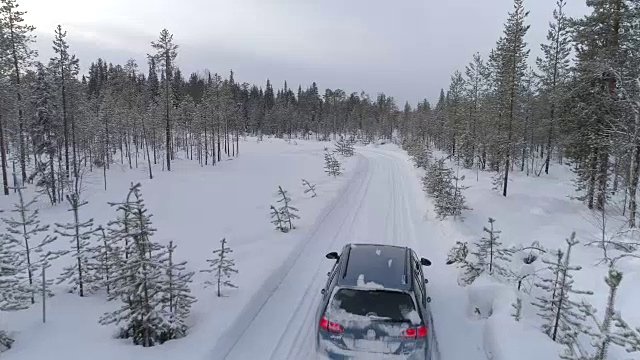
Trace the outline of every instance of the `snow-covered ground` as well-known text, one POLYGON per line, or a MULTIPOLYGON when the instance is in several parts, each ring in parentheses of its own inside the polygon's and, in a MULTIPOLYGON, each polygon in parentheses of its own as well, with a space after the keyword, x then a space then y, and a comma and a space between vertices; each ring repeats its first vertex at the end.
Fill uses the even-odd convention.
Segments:
MULTIPOLYGON (((114 328, 97 324, 98 317, 115 307, 101 293, 82 299, 56 286, 56 295, 47 304, 47 324, 42 324, 38 305, 24 312, 0 313, 1 327, 14 331, 15 346, 2 356, 11 360, 50 358, 72 360, 79 359, 203 359, 310 359, 313 353, 314 315, 322 286, 332 263, 323 256, 349 242, 385 243, 412 246, 420 256, 432 259, 433 265, 425 270, 438 343, 441 360, 482 359, 557 359, 559 348, 536 328, 534 310, 525 307, 524 322, 517 323, 508 315, 512 292, 484 278, 469 289, 457 286, 457 268, 445 265, 446 254, 455 241, 472 241, 481 236, 488 217, 494 217, 504 244, 528 244, 535 240, 550 248, 564 246, 564 239, 575 229, 579 239, 598 232, 587 222, 584 206, 566 197, 572 193, 569 170, 555 166, 548 177, 536 178, 515 174, 506 199, 491 190, 490 174, 467 172, 467 198, 472 211, 465 212, 466 222, 436 219, 420 182, 420 172, 405 153, 393 145, 356 147, 356 155, 343 162, 346 172, 336 179, 324 174, 323 148, 334 144, 299 140, 296 146, 274 138, 258 143, 251 140, 241 143, 241 157, 203 168, 194 161, 178 160, 171 174, 156 168, 153 181, 147 179, 146 170, 115 166, 109 173, 109 191, 104 191, 100 173, 87 179, 87 201, 83 215, 93 217, 97 224, 104 224, 115 216, 107 202, 122 200, 131 182, 142 181, 142 192, 157 228, 156 241, 176 243, 176 257, 188 261, 189 270, 206 269, 206 261, 223 236, 227 238, 239 271, 233 282, 240 288, 225 291, 225 297, 217 298, 211 289, 203 289, 204 274, 197 273, 192 289, 199 301, 193 306, 188 337, 146 349, 112 337, 114 328), (269 205, 274 203, 278 184, 289 191, 301 217, 296 230, 286 234, 275 231, 269 219, 269 205), (489 319, 477 319, 472 308, 487 305, 496 311, 489 319), (301 177, 317 184, 318 197, 312 198, 303 192, 301 177)), ((586 268, 576 276, 576 287, 585 286, 597 293, 590 301, 600 310, 606 298, 605 269, 594 265, 601 254, 599 250, 577 246, 575 260, 586 268)), ((627 263, 617 306, 631 324, 640 324, 640 315, 635 308, 640 265, 627 263)), ((46 223, 69 221, 65 205, 52 206, 41 204, 41 220, 46 223)), ((14 197, 0 199, 0 208, 7 209, 14 197)), ((56 274, 64 264, 57 263, 49 273, 56 274)), ((68 246, 63 238, 55 246, 68 246)))
MULTIPOLYGON (((572 249, 571 263, 582 267, 581 271, 574 273, 575 289, 594 291, 594 295, 582 296, 597 309, 599 318, 603 316, 608 293, 604 278, 609 268, 601 262, 604 253, 600 248, 583 246, 601 237, 601 231, 597 226, 599 219, 580 202, 571 198, 576 195, 572 181, 573 174, 568 167, 554 164, 549 175, 529 176, 518 171, 510 175, 509 194, 505 199, 500 192, 492 190, 492 179, 493 174, 461 169, 459 174, 467 176, 464 184, 471 187, 464 192, 471 211, 466 211, 464 222, 450 220, 440 221, 435 225, 440 231, 439 239, 451 247, 457 241, 475 242, 484 235, 482 229, 488 225, 488 217, 494 217, 496 230, 501 230, 500 241, 506 246, 530 246, 535 240, 549 250, 566 249, 566 240, 574 230, 580 243, 572 249)), ((506 286, 486 278, 480 278, 467 289, 467 320, 475 317, 472 313, 475 307, 491 308, 493 314, 489 320, 472 320, 473 325, 481 334, 477 344, 482 347, 488 358, 493 360, 532 359, 559 360, 562 347, 552 341, 539 330, 540 320, 537 315, 538 309, 530 304, 533 298, 523 293, 523 321, 516 323, 511 315, 514 311, 511 306, 516 300, 515 285, 506 286)), ((640 281, 640 260, 623 260, 616 265, 625 274, 617 294, 616 307, 631 326, 640 326, 640 316, 637 285, 640 281)), ((609 351, 612 359, 640 359, 640 354, 628 354, 623 349, 612 346, 609 351)), ((523 289, 540 293, 533 285, 534 275, 523 282, 523 289)), ((608 220, 608 231, 613 231, 621 224, 615 217, 608 220)), ((436 308, 436 317, 450 316, 447 310, 436 308)), ((572 295, 571 299, 579 302, 581 297, 572 295)), ((449 167, 457 168, 453 162, 448 162, 449 167)), ((423 172, 416 170, 417 176, 421 176, 423 172)), ((545 266, 538 261, 536 267, 545 266)), ((519 265, 512 263, 515 271, 519 265)), ((448 282, 452 288, 455 280, 448 282)), ((436 292, 435 299, 442 295, 436 292)), ((588 344, 589 339, 581 339, 588 344)))

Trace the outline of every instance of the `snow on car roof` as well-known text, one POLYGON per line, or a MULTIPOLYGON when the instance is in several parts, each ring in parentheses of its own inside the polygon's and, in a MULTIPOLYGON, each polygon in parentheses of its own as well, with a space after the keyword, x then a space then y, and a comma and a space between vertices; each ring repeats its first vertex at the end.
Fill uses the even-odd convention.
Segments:
POLYGON ((398 246, 370 244, 358 244, 355 246, 351 246, 345 271, 338 285, 358 287, 362 282, 357 280, 363 276, 369 284, 369 282, 381 285, 383 287, 388 289, 409 290, 411 285, 406 280, 406 268, 407 248, 398 246))

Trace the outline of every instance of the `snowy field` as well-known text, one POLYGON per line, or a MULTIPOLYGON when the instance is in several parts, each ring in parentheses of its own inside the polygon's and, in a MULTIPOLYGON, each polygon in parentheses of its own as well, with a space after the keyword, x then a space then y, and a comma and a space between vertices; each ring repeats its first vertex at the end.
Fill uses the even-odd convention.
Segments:
MULTIPOLYGON (((457 268, 445 265, 448 250, 458 241, 473 241, 480 237, 489 216, 494 217, 504 244, 531 244, 535 239, 548 248, 564 247, 564 240, 574 229, 580 241, 596 234, 584 206, 566 196, 573 193, 569 170, 555 166, 548 177, 535 178, 514 174, 508 199, 491 190, 490 174, 468 172, 465 184, 471 186, 465 193, 470 207, 465 222, 436 220, 430 201, 421 189, 420 174, 406 154, 393 145, 356 147, 356 155, 343 162, 346 172, 335 179, 324 174, 323 148, 334 144, 300 140, 296 145, 271 138, 259 143, 252 139, 241 143, 241 157, 203 168, 194 161, 178 160, 171 174, 156 167, 153 180, 148 180, 146 168, 113 167, 109 173, 109 190, 104 192, 101 172, 87 178, 85 217, 90 214, 97 224, 105 224, 116 215, 106 202, 123 200, 131 182, 142 182, 142 193, 157 229, 155 240, 165 244, 174 240, 177 258, 188 261, 188 268, 195 271, 206 268, 206 260, 224 236, 232 248, 239 273, 234 280, 239 289, 225 290, 223 298, 217 298, 213 289, 203 289, 204 274, 196 273, 192 291, 199 301, 193 306, 188 337, 146 349, 112 337, 115 327, 98 325, 98 317, 116 307, 101 294, 80 298, 57 286, 47 309, 47 323, 42 325, 39 305, 22 312, 2 312, 2 326, 14 332, 15 346, 2 356, 10 360, 26 360, 48 358, 72 360, 143 359, 218 359, 241 360, 264 359, 309 359, 313 357, 314 314, 330 263, 323 256, 349 242, 385 243, 412 246, 420 256, 431 259, 434 265, 425 269, 439 350, 442 360, 490 359, 497 360, 558 359, 559 348, 537 329, 534 309, 525 306, 523 322, 517 323, 509 316, 514 295, 511 289, 482 278, 469 289, 457 286, 457 268), (288 190, 301 217, 296 230, 284 235, 274 230, 269 217, 269 205, 275 203, 278 184, 288 190), (473 313, 474 307, 491 307, 495 314, 488 319, 478 319, 473 313), (317 185, 318 197, 303 194, 302 177, 317 185)), ((602 251, 577 245, 575 260, 586 269, 576 275, 576 287, 587 287, 597 293, 589 300, 600 310, 606 300, 605 267, 595 265, 602 251)), ((631 324, 640 324, 640 314, 637 310, 638 263, 626 262, 617 305, 631 324)), ((65 204, 52 207, 42 202, 41 219, 44 223, 65 222, 70 216, 65 204)), ((1 198, 0 208, 7 209, 14 198, 1 198)), ((54 275, 66 264, 56 263, 49 273, 54 275)), ((60 239, 55 247, 68 247, 66 239, 60 239)))

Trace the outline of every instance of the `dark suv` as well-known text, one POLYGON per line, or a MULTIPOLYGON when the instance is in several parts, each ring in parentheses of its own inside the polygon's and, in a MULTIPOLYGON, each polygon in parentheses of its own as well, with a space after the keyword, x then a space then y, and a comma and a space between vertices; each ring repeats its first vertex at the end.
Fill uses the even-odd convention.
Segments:
POLYGON ((322 299, 317 312, 316 348, 319 358, 340 359, 365 358, 394 358, 431 360, 435 339, 433 332, 433 323, 429 307, 430 298, 426 294, 425 287, 426 281, 423 275, 422 266, 432 265, 429 260, 417 257, 416 253, 408 247, 372 244, 347 244, 340 253, 333 252, 326 255, 327 258, 336 260, 322 293, 322 299))

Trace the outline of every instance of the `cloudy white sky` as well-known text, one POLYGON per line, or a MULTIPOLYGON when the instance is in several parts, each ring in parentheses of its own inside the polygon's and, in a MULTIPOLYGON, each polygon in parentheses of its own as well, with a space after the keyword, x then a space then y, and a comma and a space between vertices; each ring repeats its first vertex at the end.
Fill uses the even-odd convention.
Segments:
MULTIPOLYGON (((413 104, 426 97, 431 101, 437 100, 439 89, 447 86, 452 72, 463 68, 475 52, 487 53, 501 34, 504 22, 513 5, 511 0, 181 0, 20 0, 21 8, 28 11, 26 20, 37 28, 37 48, 44 59, 51 56, 50 44, 55 27, 60 23, 67 32, 71 50, 80 58, 83 69, 100 57, 110 62, 121 63, 134 57, 146 72, 145 54, 151 51, 150 43, 165 26, 170 30, 179 46, 178 63, 185 74, 205 69, 224 74, 233 69, 239 80, 263 85, 269 77, 277 86, 287 79, 291 87, 316 81, 320 88, 343 88, 347 93, 364 90, 373 95, 382 91, 402 102, 407 101, 413 104)), ((525 0, 531 26, 527 39, 532 49, 532 56, 539 54, 539 43, 545 39, 555 0, 525 0)), ((585 0, 568 0, 567 13, 579 16, 586 12, 585 0)))

